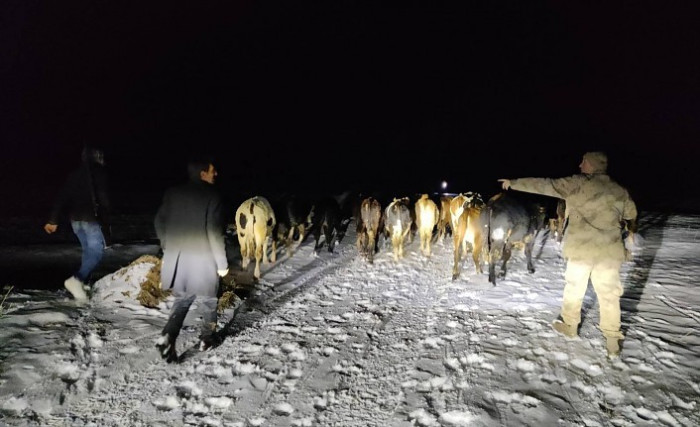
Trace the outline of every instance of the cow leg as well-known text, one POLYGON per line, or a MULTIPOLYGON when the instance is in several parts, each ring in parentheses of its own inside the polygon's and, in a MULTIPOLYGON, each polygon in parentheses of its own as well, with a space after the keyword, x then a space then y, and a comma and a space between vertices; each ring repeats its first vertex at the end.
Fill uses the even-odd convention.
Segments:
MULTIPOLYGON (((402 236, 401 235, 400 241, 401 245, 400 246, 400 257, 404 259, 405 250, 404 245, 405 247, 406 238, 409 236, 413 234, 410 228, 410 226, 402 236)), ((412 243, 413 239, 409 238, 412 243)))
POLYGON ((553 241, 557 236, 558 227, 557 220, 553 218, 549 220, 549 229, 550 237, 553 241))
POLYGON ((301 224, 297 226, 298 228, 299 237, 298 238, 298 244, 300 245, 302 243, 306 236, 306 230, 304 225, 302 224, 301 224))
MULTIPOLYGON (((277 245, 275 240, 273 239, 271 239, 271 244, 272 248, 271 255, 271 262, 276 262, 277 249, 277 245)), ((267 242, 267 238, 266 237, 265 242, 267 242)))
POLYGON ((328 243, 328 252, 333 253, 333 247, 335 244, 335 232, 334 234, 335 229, 331 226, 330 225, 326 225, 325 229, 326 243, 328 243))
POLYGON ((534 246, 535 240, 533 236, 532 240, 527 243, 526 243, 524 252, 525 252, 527 263, 528 272, 530 273, 534 273, 535 269, 532 260, 532 254, 534 246))
POLYGON ((392 248, 393 253, 395 261, 399 261, 399 235, 397 234, 392 234, 391 238, 392 248))
POLYGON ((472 255, 476 270, 476 272, 480 274, 483 273, 481 259, 481 254, 483 247, 483 243, 478 234, 475 238, 474 244, 473 251, 472 255))
POLYGON ((285 245, 285 249, 288 256, 289 257, 291 257, 293 252, 292 246, 292 242, 291 241, 287 239, 284 243, 285 245))
POLYGON ((259 279, 261 274, 260 271, 260 262, 263 256, 263 249, 262 245, 256 245, 255 252, 255 261, 254 278, 259 279))
POLYGON ((507 263, 511 256, 512 252, 512 245, 509 243, 504 246, 503 253, 503 258, 501 267, 501 271, 499 274, 499 278, 504 278, 506 275, 507 263))
POLYGON ((241 258, 241 263, 242 269, 244 269, 245 270, 248 264, 248 257, 249 255, 248 250, 248 246, 246 240, 244 239, 239 238, 239 243, 241 258))
POLYGON ((456 280, 459 276, 459 266, 461 255, 460 251, 461 247, 459 240, 459 236, 453 234, 454 259, 453 268, 452 280, 456 280))
POLYGON ((256 245, 256 257, 259 250, 262 261, 263 264, 268 264, 269 260, 267 254, 268 245, 267 238, 263 237, 260 242, 259 241, 256 245))
POLYGON ((495 258, 491 252, 489 255, 489 282, 493 284, 494 285, 496 285, 496 278, 495 267, 496 261, 495 263, 495 258))
POLYGON ((358 252, 361 256, 365 256, 366 254, 365 248, 366 246, 366 237, 365 233, 361 231, 357 233, 356 241, 356 245, 358 252))
POLYGON ((317 254, 322 244, 319 244, 321 235, 321 231, 319 227, 318 229, 314 231, 314 237, 315 241, 314 248, 314 252, 317 254))
POLYGON ((292 226, 289 231, 287 236, 285 240, 285 245, 286 251, 288 256, 291 257, 293 252, 292 247, 292 242, 294 241, 293 237, 295 228, 292 226))

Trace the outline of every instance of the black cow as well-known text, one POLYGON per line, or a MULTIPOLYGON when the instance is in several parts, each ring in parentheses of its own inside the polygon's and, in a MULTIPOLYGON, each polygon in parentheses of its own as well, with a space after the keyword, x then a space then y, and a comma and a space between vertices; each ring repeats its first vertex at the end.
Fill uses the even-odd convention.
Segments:
POLYGON ((331 197, 322 197, 315 202, 311 210, 310 216, 311 222, 311 232, 314 236, 315 240, 314 252, 317 253, 322 248, 324 244, 327 244, 328 250, 332 254, 336 239, 342 239, 344 232, 341 220, 341 210, 339 204, 335 198, 331 197), (320 242, 320 238, 323 233, 325 240, 324 242, 320 242))
POLYGON ((273 237, 277 242, 285 245, 288 255, 291 256, 292 252, 292 245, 294 241, 299 245, 303 242, 307 235, 311 225, 310 218, 311 209, 312 205, 310 201, 302 197, 291 195, 273 203, 274 212, 276 213, 277 224, 273 233, 273 237))
POLYGON ((489 282, 496 284, 495 263, 502 262, 499 277, 506 277, 506 266, 514 246, 523 246, 527 261, 527 267, 530 274, 535 271, 532 261, 532 254, 536 233, 536 221, 529 212, 528 206, 509 193, 501 193, 494 196, 487 202, 486 207, 482 212, 481 219, 484 228, 487 232, 484 241, 485 250, 489 266, 489 282))

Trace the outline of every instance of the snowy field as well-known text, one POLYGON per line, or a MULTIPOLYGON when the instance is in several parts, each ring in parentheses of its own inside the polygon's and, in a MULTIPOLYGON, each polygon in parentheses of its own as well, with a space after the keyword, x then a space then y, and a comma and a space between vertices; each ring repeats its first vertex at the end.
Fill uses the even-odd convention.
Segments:
MULTIPOLYGON (((336 248, 336 253, 314 255, 310 238, 290 258, 280 252, 277 263, 263 266, 263 278, 236 311, 229 309, 219 320, 227 335, 222 345, 202 354, 191 350, 198 338, 194 328, 185 328, 178 343, 178 352, 186 352, 181 364, 165 365, 153 345, 168 315, 167 303, 159 309, 142 308, 133 298, 149 263, 112 271, 96 283, 91 305, 79 307, 62 291, 16 290, 11 293, 0 321, 0 425, 136 426, 183 425, 240 426, 696 426, 700 425, 700 216, 644 213, 640 222, 645 244, 624 267, 623 328, 626 335, 620 360, 607 360, 602 335, 596 327, 599 312, 591 287, 585 299, 581 339, 565 339, 554 333, 549 324, 558 314, 563 286, 564 263, 557 242, 541 235, 536 246, 535 274, 526 273, 524 254, 516 251, 506 278, 493 287, 484 275, 476 275, 471 259, 463 262, 461 278, 451 281, 452 255, 451 241, 435 244, 432 258, 421 256, 417 239, 408 246, 407 257, 396 264, 388 247, 382 249, 371 266, 358 256, 352 231, 336 248)), ((146 244, 123 247, 124 266, 143 253, 153 253, 156 248, 146 244)))

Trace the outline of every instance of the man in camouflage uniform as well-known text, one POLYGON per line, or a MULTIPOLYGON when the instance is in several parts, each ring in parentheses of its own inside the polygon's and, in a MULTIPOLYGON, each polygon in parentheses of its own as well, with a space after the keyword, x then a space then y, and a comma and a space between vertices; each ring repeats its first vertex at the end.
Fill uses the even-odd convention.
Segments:
POLYGON ((580 166, 581 174, 558 179, 540 178, 500 179, 503 188, 560 198, 566 201, 568 222, 563 243, 563 254, 567 262, 561 316, 564 321, 554 320, 553 327, 556 331, 570 338, 577 337, 583 299, 590 279, 599 301, 600 313, 600 329, 605 337, 608 356, 612 358, 619 356, 620 350, 619 342, 623 337, 620 328, 621 321, 620 300, 623 290, 620 278, 620 268, 625 258, 625 248, 622 241, 621 224, 625 220, 630 233, 636 232, 637 207, 625 188, 616 183, 606 174, 607 156, 600 152, 589 152, 584 155, 580 166))

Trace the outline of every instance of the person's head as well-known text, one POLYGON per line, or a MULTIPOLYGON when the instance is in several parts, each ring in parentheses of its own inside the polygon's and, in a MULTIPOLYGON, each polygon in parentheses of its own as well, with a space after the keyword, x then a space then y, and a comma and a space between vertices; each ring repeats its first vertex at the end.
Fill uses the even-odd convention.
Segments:
POLYGON ((203 181, 210 184, 214 184, 217 172, 211 160, 194 160, 189 162, 188 167, 188 173, 190 180, 195 181, 203 181))
POLYGON ((81 155, 81 160, 85 163, 98 164, 96 165, 104 166, 104 154, 102 150, 86 146, 84 146, 81 155))
POLYGON ((587 174, 593 174, 606 173, 608 164, 608 159, 606 154, 602 152, 588 152, 583 155, 583 158, 579 166, 582 173, 587 174))

